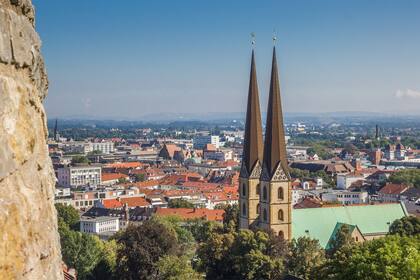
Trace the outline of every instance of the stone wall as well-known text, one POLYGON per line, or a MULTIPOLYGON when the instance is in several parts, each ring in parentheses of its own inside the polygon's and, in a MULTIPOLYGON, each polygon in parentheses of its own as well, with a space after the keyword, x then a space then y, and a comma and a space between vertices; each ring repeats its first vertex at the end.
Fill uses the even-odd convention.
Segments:
POLYGON ((41 42, 34 28, 34 9, 30 0, 0 0, 0 279, 63 279, 61 268, 61 258, 54 200, 54 176, 46 144, 47 130, 45 113, 42 103, 47 93, 48 83, 43 61, 40 51, 41 42))

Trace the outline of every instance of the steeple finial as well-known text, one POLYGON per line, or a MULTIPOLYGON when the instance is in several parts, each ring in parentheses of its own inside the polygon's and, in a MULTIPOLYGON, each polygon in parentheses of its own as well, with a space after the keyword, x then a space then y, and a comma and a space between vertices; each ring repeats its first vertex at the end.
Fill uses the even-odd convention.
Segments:
POLYGON ((256 41, 256 34, 253 32, 252 31, 250 35, 251 37, 251 41, 252 49, 256 48, 255 47, 256 41))
POLYGON ((275 29, 274 29, 272 38, 273 42, 274 47, 276 44, 277 38, 275 29))

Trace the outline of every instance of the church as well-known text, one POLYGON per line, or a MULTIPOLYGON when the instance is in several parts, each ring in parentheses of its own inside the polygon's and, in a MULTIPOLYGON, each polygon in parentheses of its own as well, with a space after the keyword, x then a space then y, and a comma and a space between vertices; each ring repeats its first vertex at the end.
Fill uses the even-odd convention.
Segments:
POLYGON ((287 159, 284 127, 278 69, 275 46, 273 49, 270 85, 264 139, 262 126, 255 58, 255 51, 252 50, 250 75, 248 95, 242 161, 239 182, 239 202, 240 212, 239 223, 241 229, 259 228, 272 231, 277 235, 287 240, 303 236, 318 239, 321 245, 326 248, 338 229, 344 224, 350 225, 352 237, 358 242, 384 236, 388 233, 390 224, 395 220, 407 216, 408 212, 402 203, 348 206, 333 206, 317 208, 293 209, 291 202, 291 181, 287 159))

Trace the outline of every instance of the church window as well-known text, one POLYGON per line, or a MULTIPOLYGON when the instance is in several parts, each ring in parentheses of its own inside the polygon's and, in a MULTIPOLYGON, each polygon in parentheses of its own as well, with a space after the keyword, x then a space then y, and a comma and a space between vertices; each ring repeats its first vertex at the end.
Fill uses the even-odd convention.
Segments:
POLYGON ((243 203, 242 208, 242 213, 244 217, 246 214, 246 207, 245 203, 243 203))
POLYGON ((278 189, 278 199, 283 200, 284 198, 284 194, 283 189, 284 188, 280 187, 278 189))
POLYGON ((283 221, 284 219, 284 215, 283 210, 280 209, 278 212, 278 220, 283 221))
POLYGON ((263 214, 263 220, 266 221, 267 221, 267 211, 264 207, 263 214))
POLYGON ((256 211, 257 214, 260 214, 260 204, 257 204, 256 211))
POLYGON ((256 195, 260 195, 260 184, 257 184, 256 187, 256 195))
POLYGON ((284 235, 283 231, 279 231, 279 233, 278 234, 281 239, 284 239, 284 235))
POLYGON ((246 184, 242 184, 242 195, 245 196, 246 196, 246 184))

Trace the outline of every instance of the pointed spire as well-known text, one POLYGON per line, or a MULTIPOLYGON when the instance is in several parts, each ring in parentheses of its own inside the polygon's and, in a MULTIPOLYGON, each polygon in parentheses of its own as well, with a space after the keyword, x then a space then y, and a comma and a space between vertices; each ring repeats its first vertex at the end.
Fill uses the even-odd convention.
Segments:
POLYGON ((264 147, 263 167, 268 172, 268 176, 271 178, 279 163, 280 163, 283 170, 288 175, 288 169, 285 138, 283 119, 278 72, 275 45, 273 48, 273 53, 271 77, 268 106, 265 138, 264 147))
POLYGON ((245 168, 248 174, 240 174, 243 176, 251 174, 253 168, 258 161, 261 165, 263 149, 261 117, 257 79, 255 61, 254 54, 254 50, 252 50, 250 77, 248 96, 246 119, 244 141, 243 157, 242 162, 243 169, 245 168))
POLYGON ((57 140, 57 136, 58 126, 58 122, 57 117, 55 121, 54 134, 54 140, 57 140))

